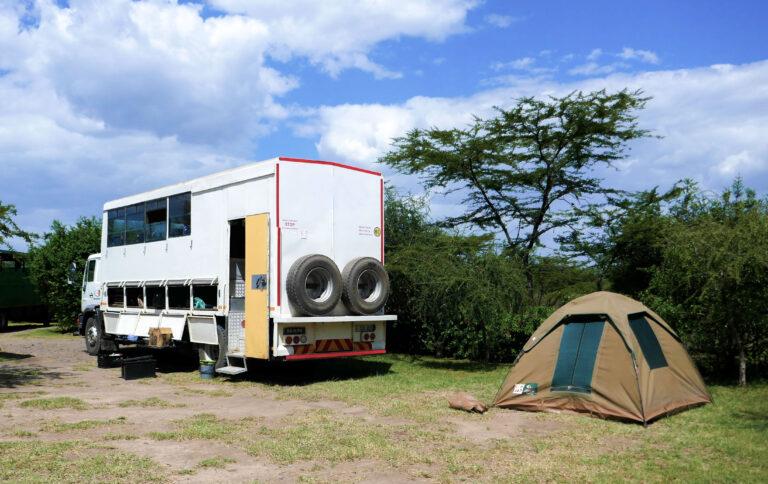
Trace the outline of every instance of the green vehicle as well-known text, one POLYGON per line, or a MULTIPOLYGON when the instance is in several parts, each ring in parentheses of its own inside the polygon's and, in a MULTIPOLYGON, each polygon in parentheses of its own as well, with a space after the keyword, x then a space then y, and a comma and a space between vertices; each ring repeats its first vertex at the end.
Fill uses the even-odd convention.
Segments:
POLYGON ((33 286, 29 276, 28 270, 25 266, 26 254, 7 250, 0 250, 0 331, 7 330, 8 320, 39 322, 48 325, 49 321, 46 308, 33 286))

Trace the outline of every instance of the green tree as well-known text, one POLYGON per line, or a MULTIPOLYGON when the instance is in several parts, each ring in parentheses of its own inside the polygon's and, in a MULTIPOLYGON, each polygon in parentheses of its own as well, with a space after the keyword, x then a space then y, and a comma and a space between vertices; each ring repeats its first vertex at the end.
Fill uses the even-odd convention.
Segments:
POLYGON ((521 330, 516 325, 512 327, 512 314, 520 312, 524 291, 519 262, 499 252, 489 236, 468 236, 448 231, 430 223, 425 199, 420 197, 398 197, 393 190, 388 189, 385 217, 386 233, 386 261, 392 288, 386 311, 398 313, 398 321, 391 326, 388 339, 394 349, 416 353, 429 353, 441 356, 490 360, 509 359, 516 352, 509 333, 521 330))
POLYGON ((379 160, 402 173, 420 175, 426 188, 441 187, 448 193, 459 191, 463 196, 464 213, 442 220, 445 226, 455 227, 468 226, 501 234, 509 250, 519 255, 526 277, 529 294, 533 294, 533 274, 530 268, 533 255, 545 233, 574 223, 576 216, 570 208, 585 198, 589 199, 615 192, 602 186, 602 180, 592 175, 598 169, 624 157, 627 141, 648 136, 648 131, 638 128, 635 112, 643 108, 647 100, 640 91, 607 94, 604 90, 587 94, 580 92, 546 100, 529 97, 521 99, 509 110, 497 108, 497 117, 486 120, 476 118, 468 128, 414 130, 393 140, 394 149, 379 160))
POLYGON ((17 237, 29 243, 36 237, 34 234, 21 230, 12 218, 17 215, 17 211, 14 205, 11 204, 5 205, 0 200, 0 246, 10 247, 7 240, 17 237))
POLYGON ((49 308, 49 312, 63 329, 70 329, 75 326, 80 307, 81 289, 79 284, 69 285, 67 281, 67 269, 72 262, 76 263, 81 274, 84 267, 85 261, 89 255, 99 251, 101 236, 101 222, 94 217, 88 218, 82 217, 72 226, 67 226, 58 221, 54 221, 49 232, 44 234, 40 245, 34 244, 29 250, 29 264, 30 276, 42 299, 49 308))
POLYGON ((665 317, 669 317, 694 350, 712 355, 715 368, 727 367, 729 361, 737 360, 739 385, 746 385, 747 362, 764 363, 768 341, 768 316, 764 308, 768 300, 768 201, 758 199, 754 191, 745 189, 739 178, 719 198, 711 199, 700 193, 688 196, 677 208, 674 220, 665 237, 661 264, 653 271, 647 297, 655 300, 665 317))
POLYGON ((671 203, 677 200, 684 189, 677 185, 665 193, 659 193, 657 188, 630 194, 612 194, 607 196, 607 203, 596 204, 592 203, 574 209, 577 221, 565 232, 555 237, 560 253, 586 261, 587 265, 594 271, 596 290, 603 290, 605 280, 609 279, 614 289, 624 293, 635 295, 647 288, 650 277, 648 270, 661 261, 664 230, 670 219, 667 215, 671 203))

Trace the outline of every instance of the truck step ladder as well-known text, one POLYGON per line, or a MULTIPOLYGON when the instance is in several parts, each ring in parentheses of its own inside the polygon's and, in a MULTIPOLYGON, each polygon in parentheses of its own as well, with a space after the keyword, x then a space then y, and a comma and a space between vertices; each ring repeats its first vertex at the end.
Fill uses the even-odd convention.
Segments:
POLYGON ((244 353, 233 352, 226 355, 227 362, 227 366, 216 369, 216 372, 228 375, 235 375, 247 372, 247 367, 246 358, 244 353))

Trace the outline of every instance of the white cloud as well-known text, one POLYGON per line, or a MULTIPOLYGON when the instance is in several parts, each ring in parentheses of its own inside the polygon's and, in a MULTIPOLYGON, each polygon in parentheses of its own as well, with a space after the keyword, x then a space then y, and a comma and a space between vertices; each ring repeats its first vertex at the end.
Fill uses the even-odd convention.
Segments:
POLYGON ((640 125, 653 130, 664 139, 647 139, 631 143, 630 158, 616 165, 620 171, 608 169, 600 171, 613 186, 628 189, 645 189, 658 185, 667 187, 679 179, 689 177, 697 179, 707 187, 719 189, 728 184, 730 177, 741 173, 748 185, 762 191, 768 190, 768 96, 768 60, 739 66, 728 65, 633 74, 617 74, 570 83, 561 83, 539 78, 515 78, 514 84, 479 92, 472 96, 459 98, 414 97, 401 104, 325 106, 317 109, 303 134, 320 137, 316 147, 322 157, 375 166, 376 159, 391 149, 390 138, 404 135, 409 129, 435 126, 445 128, 468 125, 474 114, 484 117, 492 115, 494 105, 508 106, 517 98, 524 96, 564 95, 574 90, 592 91, 606 88, 609 92, 624 89, 640 89, 653 98, 639 115, 640 125))
POLYGON ((646 50, 638 50, 631 48, 625 47, 617 56, 621 58, 629 60, 632 59, 638 59, 644 62, 654 64, 658 64, 659 60, 658 56, 654 52, 646 50))
POLYGON ((588 60, 595 60, 601 56, 602 54, 602 49, 596 48, 598 49, 593 49, 589 55, 587 57, 588 60))
POLYGON ((422 37, 432 41, 441 41, 450 35, 466 31, 465 21, 467 12, 480 3, 475 0, 392 0, 385 2, 376 1, 340 0, 325 2, 310 0, 214 0, 210 3, 217 8, 232 14, 241 14, 264 23, 269 28, 270 40, 275 49, 269 53, 279 59, 299 55, 305 56, 335 76, 343 69, 352 67, 371 72, 379 78, 392 78, 400 75, 374 63, 366 55, 374 45, 384 40, 407 36, 422 37))
POLYGON ((507 69, 511 69, 525 71, 535 74, 541 74, 553 72, 557 70, 556 68, 551 68, 539 67, 535 65, 536 59, 532 57, 525 57, 508 62, 497 62, 491 65, 491 68, 497 71, 507 69))
POLYGON ((12 3, 0 0, 0 161, 1 201, 19 206, 19 221, 27 230, 42 231, 49 227, 52 204, 65 223, 82 214, 99 213, 103 201, 226 168, 250 159, 257 139, 274 131, 291 116, 301 114, 303 108, 283 105, 280 97, 299 86, 299 79, 283 71, 280 62, 303 58, 334 75, 345 69, 360 69, 380 78, 401 75, 371 60, 370 53, 380 42, 410 35, 438 42, 450 35, 465 31, 466 12, 477 4, 474 0, 365 2, 342 0, 330 3, 305 0, 290 2, 259 0, 244 2, 220 0, 213 3, 225 13, 204 18, 202 5, 166 0, 70 0, 66 8, 51 0, 12 3))
POLYGON ((614 72, 622 68, 628 67, 628 65, 620 62, 604 65, 600 65, 594 62, 588 62, 590 63, 583 64, 570 69, 568 72, 573 75, 580 75, 589 76, 609 74, 614 72))
POLYGON ((515 17, 495 14, 490 14, 485 17, 485 20, 490 24, 497 27, 501 28, 505 28, 512 24, 516 20, 515 17))

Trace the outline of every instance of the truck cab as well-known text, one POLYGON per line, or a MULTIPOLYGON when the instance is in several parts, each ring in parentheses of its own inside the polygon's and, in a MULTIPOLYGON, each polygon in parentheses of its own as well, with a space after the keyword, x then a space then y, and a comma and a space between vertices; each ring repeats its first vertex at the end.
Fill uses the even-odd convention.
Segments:
POLYGON ((101 258, 101 254, 94 254, 89 256, 84 270, 81 289, 81 313, 92 312, 99 307, 101 299, 101 283, 98 277, 99 265, 101 258))

